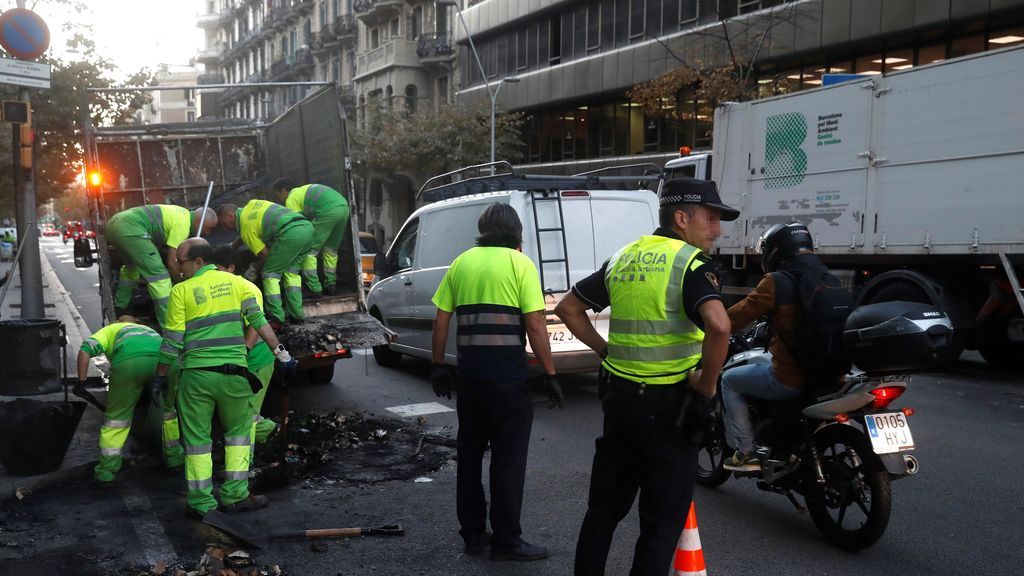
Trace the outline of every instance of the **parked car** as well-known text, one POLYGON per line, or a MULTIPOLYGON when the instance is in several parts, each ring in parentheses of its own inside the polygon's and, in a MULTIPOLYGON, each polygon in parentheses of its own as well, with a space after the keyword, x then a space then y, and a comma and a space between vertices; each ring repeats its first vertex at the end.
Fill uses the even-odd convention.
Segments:
POLYGON ((359 238, 362 272, 362 279, 364 288, 368 289, 372 284, 376 277, 374 273, 374 261, 379 249, 376 237, 370 233, 360 231, 359 238))
MULTIPOLYGON (((388 345, 373 347, 375 360, 382 366, 396 366, 403 354, 430 359, 432 323, 437 309, 430 301, 452 261, 462 252, 474 246, 479 215, 491 203, 507 203, 516 210, 523 225, 523 251, 538 267, 546 301, 548 333, 557 371, 591 371, 599 366, 599 357, 570 333, 552 311, 572 284, 597 270, 615 251, 642 234, 649 234, 656 228, 658 208, 656 189, 659 177, 644 177, 646 182, 622 177, 533 176, 512 173, 474 178, 420 192, 422 199, 444 199, 420 208, 408 218, 387 253, 376 258, 376 273, 380 276, 367 295, 368 311, 398 336, 388 345), (655 185, 653 190, 638 187, 642 184, 655 185), (483 189, 495 190, 487 193, 472 193, 483 189)), ((456 329, 452 326, 446 351, 446 363, 456 365, 456 329)), ((590 314, 600 333, 607 335, 608 313, 590 314)), ((539 365, 527 343, 531 372, 539 373, 539 365)))

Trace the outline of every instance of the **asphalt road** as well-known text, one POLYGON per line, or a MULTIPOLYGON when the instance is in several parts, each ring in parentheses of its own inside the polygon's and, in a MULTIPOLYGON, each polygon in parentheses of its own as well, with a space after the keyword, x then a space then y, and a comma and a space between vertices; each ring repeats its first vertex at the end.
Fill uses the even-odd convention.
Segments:
MULTIPOLYGON (((758 491, 751 480, 732 480, 715 490, 698 488, 695 495, 700 536, 710 575, 775 574, 922 575, 1019 573, 1024 539, 1024 500, 1017 491, 1024 468, 1024 384, 1019 374, 997 373, 969 354, 948 372, 915 376, 900 404, 917 410, 910 420, 922 472, 893 484, 893 512, 887 531, 877 545, 858 553, 841 552, 824 542, 807 516, 799 514, 783 496, 758 491)), ((370 526, 400 521, 408 532, 401 538, 369 538, 329 541, 321 548, 304 541, 280 541, 253 553, 258 564, 279 566, 289 574, 570 574, 577 533, 585 510, 593 442, 601 427, 600 407, 594 393, 593 375, 563 377, 569 403, 564 410, 549 410, 537 394, 523 517, 524 538, 550 548, 551 559, 530 564, 498 563, 462 554, 454 507, 455 462, 442 457, 440 469, 425 468, 387 479, 397 454, 413 459, 423 446, 396 445, 375 464, 372 441, 344 448, 313 478, 270 492, 271 508, 238 517, 265 530, 311 527, 370 526)), ((0 574, 33 575, 44 573, 131 574, 162 559, 192 570, 215 533, 182 517, 184 479, 161 474, 142 461, 124 473, 120 487, 101 491, 84 483, 3 506, 0 512, 0 574)), ((402 417, 387 408, 433 402, 454 409, 454 400, 434 398, 428 381, 429 363, 407 359, 396 369, 379 368, 368 354, 338 362, 333 384, 299 387, 290 394, 294 418, 309 410, 365 413, 385 418, 408 431, 452 436, 457 422, 453 411, 402 417)), ((616 532, 607 573, 627 574, 638 529, 635 509, 616 532)))
POLYGON ((98 290, 98 265, 81 269, 74 267, 73 246, 71 242, 64 244, 60 236, 55 237, 41 237, 40 244, 43 252, 64 286, 72 295, 77 310, 91 330, 95 331, 103 326, 100 300, 98 290))

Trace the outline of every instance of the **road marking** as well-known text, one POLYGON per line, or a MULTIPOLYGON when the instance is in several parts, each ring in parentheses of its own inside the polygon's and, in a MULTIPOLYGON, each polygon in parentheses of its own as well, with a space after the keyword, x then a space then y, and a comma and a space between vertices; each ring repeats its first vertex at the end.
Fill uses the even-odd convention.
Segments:
POLYGON ((60 259, 59 262, 62 263, 72 263, 74 262, 74 258, 70 258, 68 259, 60 259))
POLYGON ((402 417, 408 417, 432 414, 438 413, 453 412, 453 409, 437 402, 429 402, 384 408, 388 411, 396 414, 402 417))
POLYGON ((351 353, 355 355, 359 355, 364 356, 372 354, 372 350, 368 349, 354 349, 356 350, 351 350, 351 353))
POLYGON ((168 539, 162 526, 156 519, 151 502, 147 496, 137 489, 127 489, 123 495, 123 500, 130 513, 131 522, 142 546, 142 555, 150 566, 154 566, 162 560, 169 563, 178 558, 168 539))

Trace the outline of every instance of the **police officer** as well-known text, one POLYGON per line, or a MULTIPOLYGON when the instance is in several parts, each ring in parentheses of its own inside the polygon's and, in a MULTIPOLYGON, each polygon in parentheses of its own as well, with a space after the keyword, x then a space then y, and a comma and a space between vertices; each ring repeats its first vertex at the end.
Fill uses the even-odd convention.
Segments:
POLYGON ((318 184, 307 184, 297 188, 292 181, 282 177, 273 183, 272 188, 280 201, 288 208, 305 216, 312 223, 314 230, 312 248, 302 261, 302 275, 307 287, 315 298, 325 294, 331 296, 336 293, 338 256, 338 249, 341 243, 349 221, 349 204, 343 195, 329 186, 318 184), (317 266, 317 259, 322 254, 325 283, 321 286, 317 266))
POLYGON ((100 458, 94 470, 94 478, 100 486, 111 486, 122 465, 122 451, 129 434, 135 407, 143 391, 155 374, 161 343, 160 335, 152 329, 139 323, 133 316, 121 316, 113 323, 100 329, 83 342, 77 357, 77 369, 79 382, 84 382, 87 376, 90 359, 102 355, 106 356, 110 364, 110 379, 104 421, 100 428, 99 438, 100 458))
POLYGON ((224 204, 217 209, 221 226, 240 235, 235 244, 244 243, 257 258, 243 276, 254 283, 261 273, 263 278, 263 288, 268 314, 276 323, 303 319, 300 268, 305 257, 313 246, 313 225, 301 215, 278 204, 266 200, 254 199, 241 208, 233 204, 224 204))
POLYGON ((522 225, 516 212, 509 204, 488 205, 478 220, 477 246, 459 255, 449 268, 432 300, 438 308, 433 326, 432 343, 433 362, 431 378, 436 395, 451 398, 452 378, 444 362, 450 319, 454 313, 457 321, 457 411, 459 422, 457 441, 457 513, 467 554, 479 554, 489 541, 493 560, 536 560, 548 557, 547 549, 522 541, 520 519, 533 408, 527 378, 526 337, 544 370, 545 382, 552 404, 562 405, 562 393, 555 375, 546 326, 544 298, 535 264, 521 252, 522 225), (490 516, 493 538, 486 532, 487 508, 481 479, 483 454, 489 442, 491 448, 490 485, 491 501, 490 516))
POLYGON ((603 357, 600 386, 605 416, 603 434, 596 442, 587 512, 581 528, 575 559, 575 575, 603 575, 613 531, 630 510, 639 490, 640 531, 630 575, 667 575, 692 497, 700 433, 727 351, 730 323, 719 294, 717 272, 705 254, 720 234, 720 220, 736 220, 738 211, 721 203, 714 182, 686 179, 665 181, 660 202, 660 226, 653 235, 643 236, 619 250, 597 272, 577 283, 554 310, 570 331, 603 357), (587 308, 598 311, 611 306, 607 343, 587 318, 587 308))
POLYGON ((117 309, 128 309, 132 291, 140 278, 146 281, 149 294, 152 300, 157 321, 163 328, 165 320, 167 301, 173 283, 180 280, 180 271, 175 259, 176 248, 183 241, 198 232, 199 222, 203 221, 202 235, 206 235, 218 225, 217 217, 213 210, 207 208, 205 220, 201 209, 191 211, 181 206, 156 204, 135 207, 114 214, 107 223, 105 230, 107 240, 127 263, 121 268, 114 303, 117 309), (167 252, 166 262, 161 261, 160 253, 167 252))
POLYGON ((247 371, 247 353, 243 331, 243 318, 274 351, 275 358, 289 369, 294 368, 295 362, 273 334, 257 302, 259 297, 238 276, 217 270, 209 262, 212 258, 212 248, 205 240, 193 237, 178 247, 177 258, 186 280, 172 288, 157 378, 153 381, 156 390, 165 387, 169 365, 180 356, 181 368, 177 393, 179 416, 185 448, 186 477, 188 486, 186 516, 198 518, 218 505, 213 495, 211 420, 215 410, 219 415, 225 436, 225 481, 220 491, 221 509, 226 512, 238 512, 263 508, 268 504, 267 497, 249 494, 250 436, 256 396, 253 377, 247 371))

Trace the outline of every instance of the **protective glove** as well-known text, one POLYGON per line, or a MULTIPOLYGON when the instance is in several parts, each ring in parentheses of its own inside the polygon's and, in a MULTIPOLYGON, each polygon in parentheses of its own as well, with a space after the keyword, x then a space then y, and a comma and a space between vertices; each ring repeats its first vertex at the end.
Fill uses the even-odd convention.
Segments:
POLYGON ((278 345, 274 352, 275 357, 279 364, 281 375, 286 381, 290 381, 291 378, 297 370, 298 363, 285 348, 282 344, 278 344, 278 345))
POLYGON ((259 271, 255 263, 251 263, 248 267, 243 276, 246 279, 254 283, 258 280, 259 276, 259 271))
POLYGON ((555 375, 545 375, 544 380, 545 388, 546 388, 549 400, 548 408, 550 409, 556 406, 560 409, 564 407, 564 394, 560 385, 555 375))
POLYGON ((153 397, 158 396, 163 394, 168 389, 168 379, 166 375, 157 375, 152 378, 150 385, 150 390, 153 397))
POLYGON ((451 392, 453 385, 453 378, 447 367, 443 364, 432 364, 430 377, 434 393, 439 397, 445 396, 450 400, 452 397, 451 392))

